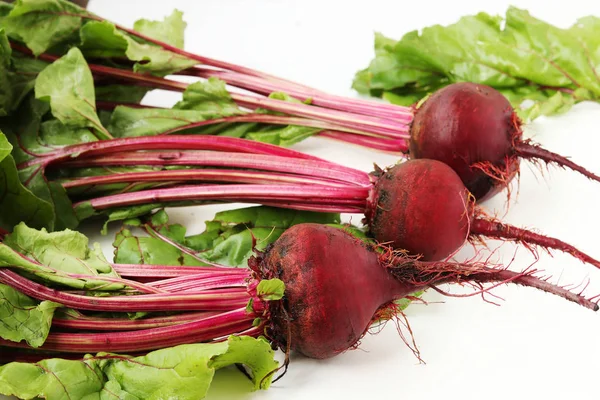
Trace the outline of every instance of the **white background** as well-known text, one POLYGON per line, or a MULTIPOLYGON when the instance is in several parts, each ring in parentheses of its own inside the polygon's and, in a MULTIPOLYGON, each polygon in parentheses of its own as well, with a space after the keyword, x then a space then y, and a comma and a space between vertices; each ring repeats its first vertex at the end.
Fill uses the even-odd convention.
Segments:
MULTIPOLYGON (((384 399, 388 398, 419 399, 597 399, 600 352, 600 315, 549 295, 524 288, 503 286, 493 292, 505 299, 499 307, 483 302, 481 298, 445 298, 432 292, 424 297, 433 304, 410 306, 407 313, 426 365, 419 365, 391 323, 381 333, 363 338, 360 348, 323 362, 294 356, 287 375, 268 391, 247 394, 247 385, 234 370, 218 373, 209 399, 384 399)), ((89 9, 111 20, 130 27, 137 18, 161 19, 175 8, 181 9, 187 22, 186 49, 211 57, 242 64, 342 95, 357 96, 350 88, 354 73, 367 65, 373 55, 372 46, 373 32, 377 30, 397 39, 407 31, 437 23, 446 24, 454 22, 461 16, 479 12, 504 13, 510 2, 502 0, 490 2, 462 0, 446 1, 350 1, 278 0, 126 1, 91 0, 89 9)), ((507 211, 503 194, 483 204, 488 210, 504 216, 505 221, 556 236, 599 258, 600 184, 589 181, 574 173, 551 167, 548 171, 523 162, 519 191, 507 211)), ((569 156, 595 172, 600 172, 600 104, 582 103, 563 116, 539 119, 527 127, 526 134, 550 149, 569 156)), ((383 166, 396 162, 395 157, 321 139, 310 139, 295 148, 369 172, 374 161, 383 166)), ((579 17, 591 14, 600 16, 600 2, 582 1, 555 2, 513 0, 512 4, 530 10, 533 15, 565 28, 579 17)), ((542 254, 537 266, 553 276, 553 282, 578 284, 589 277, 591 281, 586 294, 600 294, 600 272, 567 256, 542 254)), ((191 233, 202 232, 206 220, 225 207, 210 206, 171 210, 173 221, 187 224, 191 233)), ((496 261, 509 262, 515 253, 515 245, 488 242, 496 261)), ((111 255, 111 236, 100 237, 97 226, 86 226, 85 231, 103 243, 107 256, 111 255)), ((521 248, 511 268, 518 270, 530 264, 534 257, 521 248)), ((147 98, 148 103, 167 105, 176 100, 176 96, 157 92, 147 98)), ((473 249, 469 245, 455 257, 462 260, 474 255, 473 249)))

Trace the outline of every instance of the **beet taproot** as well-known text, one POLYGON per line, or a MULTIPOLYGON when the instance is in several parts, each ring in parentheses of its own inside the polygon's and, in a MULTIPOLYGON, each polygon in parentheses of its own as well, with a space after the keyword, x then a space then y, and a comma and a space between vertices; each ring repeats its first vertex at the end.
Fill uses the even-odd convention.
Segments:
POLYGON ((296 225, 287 230, 265 253, 254 258, 250 264, 260 273, 279 278, 285 283, 285 294, 283 300, 269 303, 269 318, 266 322, 270 338, 280 347, 294 350, 308 357, 320 359, 329 358, 354 347, 375 320, 386 313, 381 310, 392 309, 387 315, 396 315, 392 301, 404 298, 417 291, 444 283, 478 284, 489 282, 508 282, 532 287, 561 296, 596 311, 599 305, 590 300, 534 277, 534 270, 518 273, 504 268, 490 267, 483 263, 424 262, 400 252, 381 251, 341 229, 324 225, 307 223, 296 225))
POLYGON ((424 260, 441 260, 456 252, 469 239, 489 238, 513 241, 548 249, 554 249, 568 253, 581 260, 600 268, 600 262, 563 241, 503 223, 498 219, 487 216, 481 207, 475 205, 474 197, 466 189, 458 175, 446 164, 438 160, 417 159, 395 165, 387 170, 378 172, 370 202, 365 213, 370 232, 377 241, 388 244, 394 248, 407 250, 410 254, 422 256, 424 260))
POLYGON ((570 168, 594 180, 600 181, 599 177, 564 157, 546 150, 541 147, 523 139, 523 125, 507 98, 496 90, 488 86, 469 82, 461 82, 449 85, 435 92, 417 109, 411 125, 409 145, 409 156, 414 159, 425 158, 438 160, 450 166, 459 176, 467 188, 478 201, 486 198, 505 188, 518 173, 521 159, 536 159, 570 168))

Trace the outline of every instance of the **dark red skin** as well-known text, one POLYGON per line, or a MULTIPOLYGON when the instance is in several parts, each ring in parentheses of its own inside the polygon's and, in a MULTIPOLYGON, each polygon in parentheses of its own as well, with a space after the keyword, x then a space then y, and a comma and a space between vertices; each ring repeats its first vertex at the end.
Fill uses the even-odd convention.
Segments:
POLYGON ((469 236, 469 224, 473 215, 473 201, 458 175, 448 166, 440 161, 423 159, 419 159, 400 163, 389 169, 378 178, 366 215, 371 234, 380 243, 388 244, 396 250, 402 249, 413 255, 422 255, 423 260, 431 261, 444 259, 462 246, 469 236))
POLYGON ((289 228, 268 251, 261 262, 263 269, 274 272, 273 276, 280 279, 286 283, 284 303, 271 302, 271 319, 274 339, 283 349, 288 340, 288 320, 290 331, 290 348, 309 357, 322 359, 334 356, 352 347, 365 333, 379 308, 392 300, 403 297, 415 291, 415 286, 402 283, 395 279, 378 261, 378 254, 367 248, 363 242, 342 230, 318 224, 300 224, 289 228))
POLYGON ((519 158, 514 155, 513 143, 522 139, 521 124, 508 100, 499 92, 488 86, 467 82, 449 85, 435 92, 417 111, 411 127, 411 138, 409 142, 409 150, 411 158, 416 159, 424 158, 442 161, 451 167, 459 176, 468 190, 479 200, 491 195, 504 188, 508 182, 518 172, 519 158), (498 179, 493 178, 490 174, 495 168, 503 175, 498 179), (489 163, 482 166, 485 171, 477 167, 477 163, 489 163))
POLYGON ((557 295, 596 311, 599 307, 593 300, 553 285, 532 275, 514 272, 503 268, 489 268, 480 263, 427 262, 390 251, 380 252, 339 228, 318 224, 305 223, 290 227, 266 252, 250 259, 249 265, 261 279, 280 278, 285 284, 284 296, 280 301, 267 301, 266 334, 275 347, 296 351, 308 357, 320 359, 328 358, 355 347, 374 321, 398 312, 390 303, 422 289, 444 283, 463 283, 509 282, 532 287, 557 295))

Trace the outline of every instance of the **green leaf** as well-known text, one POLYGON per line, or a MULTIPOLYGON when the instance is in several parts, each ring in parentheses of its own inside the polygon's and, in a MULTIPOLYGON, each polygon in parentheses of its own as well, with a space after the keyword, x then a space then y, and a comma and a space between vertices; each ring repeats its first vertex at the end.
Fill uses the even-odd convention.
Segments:
MULTIPOLYGON (((9 118, 0 119, 0 126, 5 130, 5 134, 14 146, 12 153, 15 159, 19 163, 35 159, 39 155, 57 150, 65 146, 90 142, 98 140, 88 128, 70 127, 54 119, 47 119, 47 114, 49 107, 47 103, 37 100, 33 96, 29 96, 21 105, 15 114, 9 118)), ((23 182, 33 179, 31 175, 23 170, 22 177, 23 182)), ((44 169, 36 170, 36 173, 44 174, 44 169)))
POLYGON ((117 30, 113 23, 106 21, 92 21, 85 24, 80 30, 81 42, 81 49, 86 56, 101 57, 126 57, 130 60, 138 62, 134 65, 134 71, 151 73, 159 75, 168 75, 196 65, 198 62, 166 50, 160 47, 151 44, 141 43, 134 39, 124 32, 117 30))
POLYGON ((225 211, 216 214, 214 219, 206 222, 206 230, 198 235, 186 236, 185 227, 177 224, 168 224, 165 212, 159 212, 141 227, 156 231, 176 244, 175 246, 155 237, 136 236, 127 228, 118 233, 113 244, 115 248, 115 262, 178 265, 204 265, 201 259, 230 266, 246 267, 248 258, 253 254, 253 244, 256 243, 256 249, 261 250, 276 240, 289 227, 299 223, 311 222, 318 223, 339 223, 339 214, 309 212, 259 206, 225 211))
POLYGON ((3 133, 1 136, 0 134, 0 160, 2 160, 11 154, 12 148, 13 148, 4 135, 3 133))
POLYGON ((0 132, 0 227, 5 230, 10 231, 17 224, 23 221, 31 226, 39 228, 45 227, 53 230, 55 215, 52 204, 38 197, 34 194, 21 183, 15 162, 13 158, 10 154, 12 147, 2 132, 0 132))
POLYGON ((252 140, 263 142, 275 145, 287 147, 297 143, 323 130, 319 128, 304 127, 302 126, 288 125, 290 126, 278 127, 271 127, 262 131, 252 132, 248 132, 245 137, 252 140))
POLYGON ((284 297, 285 287, 284 283, 280 279, 274 278, 275 279, 261 280, 256 288, 258 297, 264 300, 279 300, 284 297))
POLYGON ((4 30, 5 29, 0 28, 0 117, 9 114, 10 110, 14 108, 13 92, 12 85, 9 74, 10 60, 12 51, 4 30))
POLYGON ((123 103, 140 103, 145 95, 150 89, 145 87, 121 85, 114 84, 112 85, 98 85, 95 88, 97 101, 107 101, 123 103))
MULTIPOLYGON (((534 82, 541 85, 556 87, 580 87, 588 90, 596 96, 600 95, 600 81, 594 72, 598 65, 593 65, 587 53, 580 40, 571 29, 560 29, 533 17, 526 11, 511 6, 506 13, 506 34, 509 39, 510 50, 516 54, 514 60, 529 64, 526 69, 521 66, 515 71, 517 76, 534 82)), ((599 42, 596 38, 596 47, 599 42)))
POLYGON ((412 103, 444 86, 455 82, 468 81, 492 86, 505 94, 522 117, 529 120, 541 115, 551 115, 566 111, 575 103, 585 100, 598 100, 600 96, 600 81, 598 73, 600 66, 600 24, 597 17, 588 17, 580 20, 571 29, 560 29, 533 17, 527 11, 509 7, 505 19, 483 13, 461 18, 457 23, 447 26, 434 25, 423 29, 421 33, 409 32, 397 42, 378 34, 375 40, 375 56, 368 68, 357 73, 353 86, 360 92, 382 97, 394 103, 405 105, 412 103))
POLYGON ((0 337, 3 339, 18 342, 25 340, 30 347, 39 347, 44 343, 47 337, 55 310, 62 305, 48 301, 39 302, 25 295, 13 288, 4 284, 0 284, 0 337))
POLYGON ((4 1, 0 1, 0 18, 6 17, 12 10, 14 8, 14 4, 4 1))
POLYGON ((21 223, 15 227, 13 232, 5 237, 4 241, 0 245, 0 267, 6 267, 15 268, 35 276, 45 282, 56 283, 78 289, 94 290, 98 288, 102 290, 118 290, 123 288, 122 284, 108 282, 91 278, 86 279, 67 276, 67 274, 78 274, 96 277, 119 277, 105 258, 98 244, 91 250, 88 245, 88 238, 81 233, 69 230, 50 233, 44 229, 38 230, 32 229, 21 223))
POLYGON ((134 23, 134 30, 148 36, 182 49, 184 48, 184 32, 187 25, 183 20, 183 13, 178 10, 174 10, 171 14, 163 19, 163 21, 154 21, 143 19, 139 20, 134 23))
POLYGON ((141 216, 146 215, 152 211, 161 207, 161 203, 155 203, 151 204, 145 204, 114 209, 109 210, 100 214, 100 215, 104 214, 107 218, 103 226, 101 233, 103 234, 107 234, 108 224, 111 222, 120 221, 141 216))
POLYGON ((49 359, 34 363, 23 363, 15 362, 0 366, 0 394, 26 399, 43 398, 50 400, 70 400, 74 399, 89 400, 98 400, 106 380, 97 360, 90 358, 83 361, 58 359, 49 359))
POLYGON ((48 400, 57 400, 80 399, 84 400, 115 399, 157 400, 164 399, 197 400, 205 397, 216 370, 235 364, 246 365, 255 389, 268 389, 271 381, 270 373, 277 368, 278 364, 274 359, 274 352, 265 340, 242 336, 231 336, 226 342, 218 343, 185 345, 153 351, 144 356, 132 358, 101 353, 94 357, 88 356, 82 360, 49 359, 33 364, 13 362, 0 367, 0 394, 16 396, 20 398, 33 398, 42 397, 48 400))
POLYGON ((96 112, 94 85, 92 74, 80 50, 73 47, 68 53, 47 67, 39 74, 35 84, 35 93, 37 98, 49 102, 53 115, 65 125, 78 128, 90 127, 94 129, 99 139, 108 139, 112 137, 101 123, 96 112))
POLYGON ((19 56, 13 57, 11 48, 7 37, 4 28, 0 28, 0 116, 10 115, 19 105, 23 99, 32 89, 37 73, 47 65, 47 63, 32 59, 25 61, 19 56))
MULTIPOLYGON (((160 134, 172 129, 188 125, 193 123, 233 115, 231 114, 219 114, 220 110, 207 108, 203 110, 158 109, 154 108, 133 108, 122 106, 117 106, 112 115, 109 130, 115 137, 129 137, 155 135, 160 134)), ((224 108, 224 112, 232 111, 224 108)))
POLYGON ((21 105, 22 102, 34 88, 37 76, 42 70, 48 66, 47 62, 29 57, 12 54, 11 62, 12 60, 11 70, 7 72, 7 78, 9 79, 11 86, 11 104, 6 106, 7 114, 10 114, 21 105))
POLYGON ((85 24, 80 31, 81 42, 80 49, 87 57, 125 57, 129 43, 134 40, 130 38, 124 33, 118 30, 115 25, 107 21, 92 21, 85 24))
POLYGON ((61 0, 17 0, 11 12, 3 19, 2 24, 10 37, 23 42, 30 48, 35 55, 39 55, 54 46, 64 43, 75 36, 81 25, 81 17, 76 16, 88 13, 84 10, 70 2, 61 0))
POLYGON ((586 54, 589 58, 589 63, 594 69, 596 76, 600 76, 600 38, 598 34, 600 31, 600 18, 596 16, 588 16, 578 20, 570 30, 571 34, 578 39, 579 45, 585 49, 586 54))
MULTIPOLYGON (((41 122, 48 110, 47 103, 39 101, 30 96, 20 107, 16 114, 10 118, 2 120, 0 124, 15 147, 11 153, 18 164, 36 158, 31 154, 41 154, 52 151, 67 145, 87 142, 97 140, 88 128, 71 128, 64 125, 59 121, 51 119, 44 122, 41 122)), ((18 176, 24 186, 36 196, 48 204, 51 210, 53 223, 44 225, 32 224, 26 219, 22 219, 35 227, 46 227, 51 230, 58 229, 75 228, 79 222, 74 213, 71 202, 62 186, 55 182, 47 180, 44 174, 46 170, 40 165, 33 165, 28 167, 21 167, 18 171, 18 176)), ((14 225, 21 221, 16 221, 14 225)))
POLYGON ((109 381, 118 381, 123 389, 141 399, 161 399, 174 398, 195 400, 205 396, 216 369, 239 363, 247 366, 250 370, 255 389, 268 388, 270 380, 266 378, 261 387, 261 380, 277 367, 277 363, 273 359, 273 352, 267 342, 263 340, 240 336, 231 336, 227 342, 210 344, 199 344, 185 345, 153 352, 143 357, 133 358, 134 363, 125 361, 113 362, 104 367, 109 381))
POLYGON ((223 116, 240 114, 241 111, 227 90, 225 82, 215 77, 211 77, 205 81, 198 81, 191 84, 187 87, 183 94, 183 99, 176 104, 173 108, 185 110, 196 110, 223 116))
MULTIPOLYGON (((108 130, 116 137, 125 137, 155 135, 163 133, 175 128, 184 127, 194 123, 212 119, 244 114, 232 99, 223 81, 213 77, 206 81, 199 81, 188 86, 183 95, 183 100, 177 103, 173 109, 142 109, 119 106, 114 110, 108 130)), ((317 133, 322 129, 299 126, 284 126, 267 124, 245 123, 228 123, 188 129, 179 133, 189 133, 210 134, 245 138, 282 146, 290 146, 317 133)), ((300 102, 283 93, 273 93, 270 97, 286 101, 300 102)), ((256 112, 267 113, 263 109, 256 112)))

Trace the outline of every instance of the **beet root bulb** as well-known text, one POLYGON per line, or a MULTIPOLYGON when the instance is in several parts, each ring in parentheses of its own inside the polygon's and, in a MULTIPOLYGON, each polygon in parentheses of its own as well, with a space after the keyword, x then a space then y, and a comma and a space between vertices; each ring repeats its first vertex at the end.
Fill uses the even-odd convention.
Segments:
POLYGON ((488 86, 471 83, 461 83, 448 86, 435 92, 417 111, 411 127, 411 136, 409 147, 411 157, 416 159, 421 158, 436 159, 448 165, 459 175, 467 189, 479 200, 503 187, 497 187, 500 182, 506 183, 515 175, 519 168, 519 159, 513 155, 512 144, 521 140, 522 135, 521 124, 508 100, 500 93, 488 86))
POLYGON ((469 240, 479 240, 489 238, 517 242, 529 248, 537 247, 547 250, 554 249, 570 254, 582 261, 600 268, 600 262, 571 245, 560 240, 525 229, 509 225, 488 216, 478 207, 458 176, 449 166, 439 161, 426 159, 417 159, 398 164, 387 170, 374 173, 375 183, 365 215, 371 234, 378 242, 406 252, 427 261, 442 260, 456 252, 469 240))
POLYGON ((409 142, 409 153, 412 159, 426 158, 439 160, 450 166, 460 177, 467 188, 478 201, 490 196, 505 188, 519 171, 520 158, 538 160, 574 170, 593 180, 600 181, 600 177, 590 172, 565 157, 542 148, 522 138, 522 124, 507 98, 489 86, 467 82, 462 82, 449 85, 437 91, 418 108, 411 126, 411 136, 409 142))
MULTIPOLYGON (((416 291, 443 283, 479 284, 491 282, 514 283, 539 289, 559 296, 596 311, 599 307, 594 301, 535 277, 534 270, 519 273, 502 268, 492 268, 482 263, 425 262, 395 251, 380 251, 341 229, 318 224, 299 224, 290 228, 265 252, 252 260, 260 274, 281 279, 285 285, 284 299, 269 302, 269 308, 267 332, 274 344, 279 347, 297 351, 309 357, 321 359, 332 357, 355 346, 373 322, 383 315, 394 314, 379 312, 391 306, 392 301, 408 296, 416 291)), ((472 294, 480 294, 479 290, 472 294)))
POLYGON ((444 163, 434 160, 419 159, 397 164, 380 175, 374 188, 372 199, 365 214, 372 235, 379 242, 414 255, 421 255, 424 260, 437 260, 444 259, 462 246, 469 236, 469 225, 474 206, 472 198, 456 173, 444 163))
POLYGON ((285 301, 280 304, 273 302, 271 316, 274 328, 273 335, 277 343, 288 342, 288 327, 293 349, 309 357, 321 359, 330 357, 351 347, 365 332, 378 308, 397 296, 402 297, 411 293, 412 287, 393 278, 386 270, 378 267, 378 254, 368 250, 365 244, 341 230, 317 224, 301 224, 288 229, 267 253, 261 264, 286 284, 285 301))

